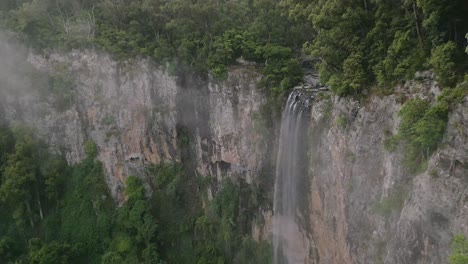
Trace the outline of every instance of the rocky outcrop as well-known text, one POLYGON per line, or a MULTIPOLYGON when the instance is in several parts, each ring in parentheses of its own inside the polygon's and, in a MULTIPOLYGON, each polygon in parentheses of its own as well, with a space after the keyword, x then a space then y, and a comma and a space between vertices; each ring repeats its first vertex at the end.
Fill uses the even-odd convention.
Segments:
POLYGON ((384 141, 397 131, 399 121, 398 112, 401 106, 402 98, 418 96, 432 99, 437 90, 431 80, 424 83, 411 83, 406 87, 401 88, 399 93, 381 98, 376 96, 362 103, 348 99, 330 98, 316 101, 312 108, 310 132, 310 150, 309 173, 310 185, 309 208, 309 224, 304 228, 314 243, 311 247, 311 263, 396 263, 400 264, 421 263, 446 263, 449 252, 449 245, 454 234, 468 234, 468 140, 467 130, 468 114, 468 99, 451 113, 446 134, 440 148, 429 160, 427 170, 417 175, 410 174, 404 169, 402 149, 391 153, 384 148, 384 141))
POLYGON ((84 158, 84 143, 88 140, 94 141, 99 150, 99 160, 103 163, 110 188, 114 197, 124 201, 122 193, 125 178, 129 175, 145 175, 144 165, 165 162, 177 162, 184 158, 184 152, 192 153, 190 162, 200 175, 208 175, 220 179, 224 177, 241 177, 249 181, 254 177, 262 165, 264 155, 256 142, 258 135, 255 130, 253 117, 263 103, 264 97, 259 89, 254 88, 259 76, 253 67, 231 69, 226 80, 222 81, 200 79, 188 74, 176 77, 146 59, 139 59, 117 62, 109 56, 93 51, 73 51, 65 54, 55 53, 46 56, 29 54, 27 59, 39 72, 57 76, 58 70, 73 82, 71 101, 59 110, 54 104, 54 95, 46 94, 38 89, 15 90, 1 89, 2 95, 0 100, 3 110, 3 119, 11 121, 20 121, 35 127, 41 138, 45 139, 54 149, 65 154, 69 162, 75 163, 84 158))

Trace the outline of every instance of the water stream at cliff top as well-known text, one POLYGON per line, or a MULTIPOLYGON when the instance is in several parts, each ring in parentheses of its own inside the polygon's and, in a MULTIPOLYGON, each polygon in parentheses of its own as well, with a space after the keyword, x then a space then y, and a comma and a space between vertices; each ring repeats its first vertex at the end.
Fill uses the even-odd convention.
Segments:
POLYGON ((273 249, 274 251, 274 264, 299 264, 304 263, 308 253, 304 236, 299 223, 299 218, 301 214, 299 208, 300 194, 300 190, 305 174, 304 162, 306 158, 306 143, 307 116, 309 105, 309 100, 299 91, 293 91, 289 96, 287 103, 282 115, 282 119, 277 160, 276 175, 274 195, 273 249))

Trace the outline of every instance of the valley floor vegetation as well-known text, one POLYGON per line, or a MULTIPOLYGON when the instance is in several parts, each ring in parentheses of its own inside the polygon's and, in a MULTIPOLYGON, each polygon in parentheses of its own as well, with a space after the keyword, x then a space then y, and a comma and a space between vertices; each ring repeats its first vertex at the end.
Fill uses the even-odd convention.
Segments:
POLYGON ((21 125, 10 128, 0 127, 0 229, 0 263, 36 263, 40 264, 59 263, 192 263, 204 264, 215 263, 271 263, 271 246, 265 242, 256 242, 251 237, 251 229, 259 205, 259 191, 246 183, 227 180, 221 183, 214 199, 207 200, 207 188, 211 187, 210 177, 197 177, 191 174, 179 164, 165 164, 150 166, 148 170, 150 182, 144 184, 138 177, 129 176, 126 181, 125 193, 127 200, 120 208, 110 195, 104 178, 102 165, 96 158, 98 152, 93 142, 86 142, 87 158, 78 164, 69 167, 63 157, 51 153, 46 145, 34 137, 33 131, 21 125), (146 187, 152 189, 152 195, 148 197, 146 187))

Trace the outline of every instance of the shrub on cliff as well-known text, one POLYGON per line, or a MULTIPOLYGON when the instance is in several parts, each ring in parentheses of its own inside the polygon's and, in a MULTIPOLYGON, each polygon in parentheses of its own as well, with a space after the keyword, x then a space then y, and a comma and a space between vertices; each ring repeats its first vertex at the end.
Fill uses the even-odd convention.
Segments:
POLYGON ((437 149, 438 145, 442 139, 444 134, 448 118, 448 105, 442 101, 431 107, 428 101, 417 98, 408 101, 404 104, 399 113, 401 120, 399 131, 398 138, 403 140, 405 152, 405 164, 410 171, 417 172, 421 167, 425 160, 427 160, 432 152, 437 149))
POLYGON ((449 264, 468 264, 468 242, 465 237, 464 235, 456 235, 453 239, 451 246, 452 253, 449 257, 449 264))
POLYGON ((436 103, 432 105, 426 100, 417 98, 407 101, 398 113, 401 118, 398 134, 387 139, 384 143, 385 148, 390 151, 395 150, 398 142, 403 142, 405 153, 405 164, 411 172, 416 172, 421 169, 425 162, 438 147, 443 138, 447 124, 449 111, 450 111, 464 100, 468 94, 468 80, 460 83, 454 88, 447 88, 443 90, 436 103))

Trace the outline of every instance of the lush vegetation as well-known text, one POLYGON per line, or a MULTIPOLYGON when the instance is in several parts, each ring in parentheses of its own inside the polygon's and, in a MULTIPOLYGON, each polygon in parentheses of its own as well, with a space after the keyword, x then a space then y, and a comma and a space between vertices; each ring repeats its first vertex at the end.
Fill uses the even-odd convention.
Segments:
POLYGON ((76 0, 60 0, 56 1, 40 0, 5 0, 0 6, 0 19, 3 26, 19 32, 24 41, 42 52, 47 52, 52 49, 96 46, 111 53, 117 58, 127 58, 140 55, 152 57, 159 63, 170 66, 177 73, 184 72, 188 69, 204 74, 209 71, 218 77, 223 77, 226 73, 227 66, 241 59, 264 65, 263 70, 265 76, 264 84, 281 93, 290 88, 301 80, 303 73, 298 59, 302 45, 311 35, 311 26, 306 23, 298 23, 287 18, 286 11, 276 0, 227 1, 149 0, 112 0, 104 1, 76 0))
POLYGON ((297 0, 286 0, 292 18, 307 20, 312 24, 316 33, 313 40, 305 44, 305 51, 320 59, 319 67, 321 79, 332 87, 336 93, 345 95, 358 94, 368 87, 376 84, 382 89, 394 85, 402 80, 413 78, 416 71, 433 68, 442 86, 453 86, 466 69, 466 57, 463 53, 466 46, 465 35, 468 31, 467 2, 462 0, 438 1, 433 0, 359 1, 355 0, 347 1, 334 0, 328 1, 315 0, 311 1, 297 0))
POLYGON ((212 200, 204 198, 211 184, 204 178, 191 175, 179 165, 164 165, 154 166, 149 169, 152 181, 148 186, 154 193, 149 198, 145 185, 139 178, 133 176, 127 177, 125 193, 128 201, 119 208, 110 196, 104 178, 101 164, 96 158, 98 151, 93 142, 86 142, 87 159, 76 165, 69 167, 64 159, 49 152, 46 146, 34 137, 33 131, 17 125, 14 129, 0 128, 0 210, 0 263, 201 263, 271 263, 271 247, 267 244, 255 242, 250 237, 252 224, 258 212, 259 205, 257 188, 245 183, 228 181, 221 183, 212 200))
POLYGON ((266 244, 259 244, 250 237, 253 220, 261 218, 257 215, 261 196, 256 188, 241 181, 236 183, 229 179, 214 186, 219 186, 214 197, 211 201, 207 198, 206 187, 212 185, 209 178, 198 178, 188 174, 178 165, 161 165, 150 168, 155 176, 151 184, 155 192, 152 199, 155 206, 155 214, 159 221, 160 237, 165 243, 160 245, 167 263, 271 263, 270 252, 271 248, 266 244))
POLYGON ((465 237, 464 235, 456 235, 453 240, 451 246, 452 253, 449 257, 449 264, 467 264, 468 262, 468 242, 465 237))
POLYGON ((399 142, 403 142, 403 146, 405 154, 405 166, 412 172, 417 172, 426 169, 426 161, 430 156, 438 147, 443 138, 448 120, 448 114, 452 107, 456 107, 468 94, 468 81, 460 83, 455 89, 446 89, 438 98, 437 102, 432 106, 428 100, 417 98, 409 100, 404 104, 399 113, 401 118, 401 122, 398 133, 390 138, 385 142, 385 147, 389 150, 393 150, 397 147, 399 142))
POLYGON ((209 71, 220 78, 225 75, 227 66, 236 62, 239 58, 261 64, 265 77, 263 83, 281 94, 301 80, 302 74, 300 60, 309 54, 318 62, 321 80, 331 86, 334 92, 341 95, 358 95, 366 89, 376 85, 382 89, 392 87, 400 81, 413 77, 415 72, 424 69, 434 69, 440 84, 453 88, 467 69, 466 42, 465 35, 468 30, 468 3, 463 0, 396 0, 363 1, 321 0, 228 0, 224 1, 174 0, 108 0, 99 2, 88 0, 4 0, 0 6, 0 19, 3 26, 17 31, 25 41, 40 50, 45 51, 55 48, 86 47, 97 46, 121 58, 142 55, 153 57, 159 63, 175 66, 176 72, 184 71, 188 68, 204 74, 209 71))

